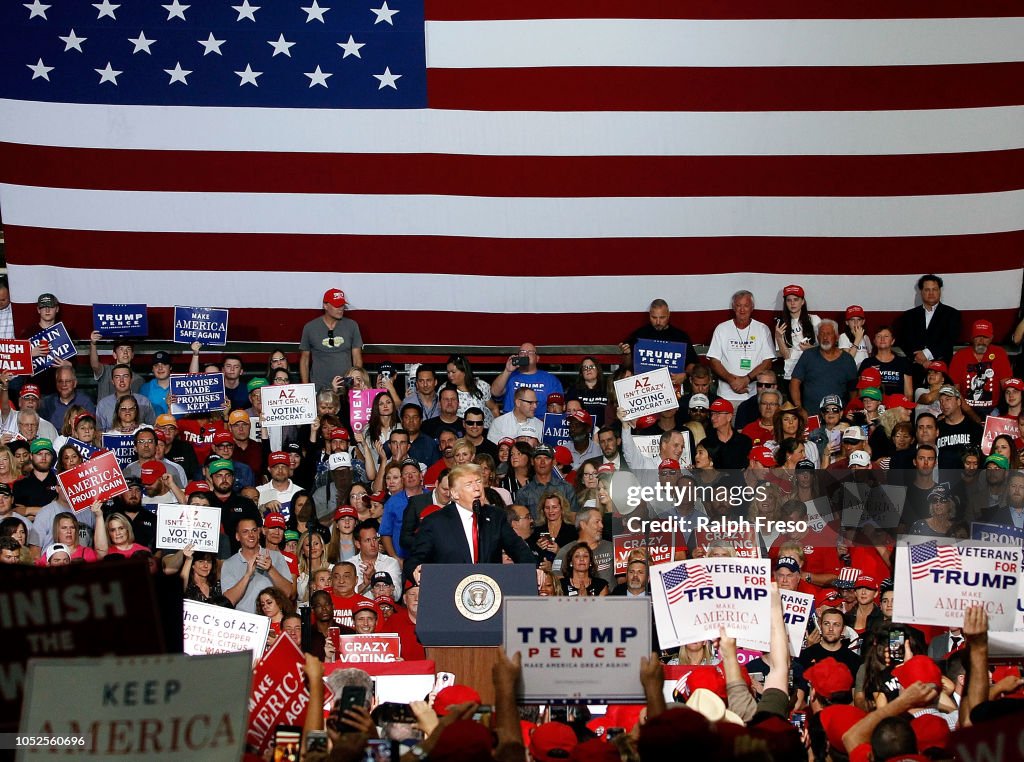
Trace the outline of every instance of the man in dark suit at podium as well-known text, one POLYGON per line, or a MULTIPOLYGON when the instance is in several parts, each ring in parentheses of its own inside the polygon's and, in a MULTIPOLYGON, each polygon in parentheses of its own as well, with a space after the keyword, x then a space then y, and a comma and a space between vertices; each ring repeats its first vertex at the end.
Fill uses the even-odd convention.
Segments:
POLYGON ((516 563, 535 565, 535 557, 521 537, 516 534, 503 511, 490 505, 480 505, 483 495, 482 469, 473 463, 457 466, 448 474, 452 502, 425 518, 418 529, 411 551, 404 565, 404 576, 411 580, 416 569, 424 563, 439 563, 458 564, 481 563, 501 564, 503 551, 516 563))
POLYGON ((907 359, 915 364, 914 372, 915 382, 924 375, 926 365, 933 360, 950 361, 961 330, 961 316, 958 310, 941 302, 943 282, 940 276, 928 273, 919 279, 917 285, 922 304, 904 312, 897 323, 896 338, 907 359))

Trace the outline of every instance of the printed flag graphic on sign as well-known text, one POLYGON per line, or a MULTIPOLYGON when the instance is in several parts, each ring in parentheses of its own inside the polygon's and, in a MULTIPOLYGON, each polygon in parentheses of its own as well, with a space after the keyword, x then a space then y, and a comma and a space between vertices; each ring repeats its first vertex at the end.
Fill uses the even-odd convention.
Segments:
POLYGON ((844 567, 839 571, 838 578, 841 580, 848 582, 855 583, 861 575, 861 571, 859 568, 849 567, 844 567))
POLYGON ((910 555, 912 571, 912 578, 916 580, 924 578, 928 576, 932 568, 945 568, 949 570, 961 570, 961 560, 955 546, 949 545, 939 546, 935 540, 910 547, 910 555))
POLYGON ((712 579, 708 571, 701 565, 693 565, 688 569, 688 565, 684 564, 662 575, 669 604, 675 603, 682 599, 685 591, 699 587, 713 585, 712 579))

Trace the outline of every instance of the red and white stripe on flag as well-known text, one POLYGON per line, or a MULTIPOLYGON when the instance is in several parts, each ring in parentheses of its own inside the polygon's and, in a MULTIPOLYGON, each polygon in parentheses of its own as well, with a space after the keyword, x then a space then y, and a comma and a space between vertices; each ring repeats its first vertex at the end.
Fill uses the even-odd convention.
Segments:
POLYGON ((777 310, 783 285, 800 282, 813 312, 833 316, 857 302, 878 326, 913 304, 916 276, 932 270, 946 277, 945 301, 965 311, 965 324, 984 314, 1002 336, 1011 326, 1020 296, 1024 217, 1024 23, 1017 5, 998 0, 885 3, 869 0, 853 8, 790 0, 767 6, 747 0, 720 5, 691 2, 482 3, 465 0, 427 0, 428 108, 391 111, 121 106, 0 100, 0 187, 11 281, 19 320, 34 319, 33 299, 44 290, 59 294, 68 324, 86 336, 91 302, 146 301, 154 334, 169 332, 171 305, 183 301, 231 308, 232 339, 296 340, 327 284, 343 287, 370 343, 611 344, 636 325, 651 298, 666 297, 696 341, 706 341, 738 288, 753 290, 760 310, 777 310))

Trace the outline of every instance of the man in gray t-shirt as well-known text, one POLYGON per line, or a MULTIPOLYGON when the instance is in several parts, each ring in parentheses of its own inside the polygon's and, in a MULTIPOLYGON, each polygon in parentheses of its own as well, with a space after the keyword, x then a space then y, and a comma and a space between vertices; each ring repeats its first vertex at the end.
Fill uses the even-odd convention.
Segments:
POLYGON ((344 315, 346 300, 344 292, 338 289, 329 289, 324 295, 323 303, 324 315, 304 325, 301 339, 300 376, 303 383, 314 383, 317 390, 330 389, 333 377, 346 374, 352 366, 362 367, 362 340, 358 324, 344 315))
POLYGON ((221 589, 237 610, 253 613, 263 613, 256 608, 259 595, 267 587, 275 587, 288 597, 294 597, 295 588, 287 561, 281 553, 275 550, 266 550, 259 546, 259 527, 254 519, 244 518, 239 520, 236 530, 236 538, 240 545, 239 552, 224 561, 220 574, 221 589))

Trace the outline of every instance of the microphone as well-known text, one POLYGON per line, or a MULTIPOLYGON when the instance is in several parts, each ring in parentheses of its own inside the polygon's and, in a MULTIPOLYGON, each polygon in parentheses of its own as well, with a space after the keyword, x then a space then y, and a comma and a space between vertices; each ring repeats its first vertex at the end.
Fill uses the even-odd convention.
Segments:
POLYGON ((479 513, 482 507, 481 501, 479 499, 475 499, 472 504, 472 511, 475 513, 479 513))

